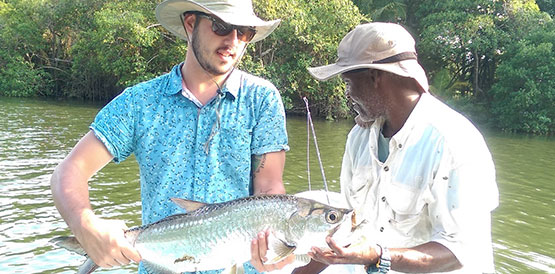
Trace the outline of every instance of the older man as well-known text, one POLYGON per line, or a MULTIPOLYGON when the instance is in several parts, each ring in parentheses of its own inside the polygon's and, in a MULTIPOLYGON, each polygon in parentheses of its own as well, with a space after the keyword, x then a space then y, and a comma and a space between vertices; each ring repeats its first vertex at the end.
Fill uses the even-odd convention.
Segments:
POLYGON ((167 0, 157 6, 156 15, 161 25, 177 36, 187 40, 189 44, 185 61, 175 66, 169 73, 127 89, 99 112, 88 132, 56 169, 50 182, 56 206, 72 231, 94 262, 102 267, 117 266, 142 259, 136 250, 128 243, 123 234, 124 223, 106 220, 95 215, 89 201, 88 179, 111 160, 119 162, 134 154, 139 165, 141 178, 142 223, 151 223, 181 211, 169 198, 180 197, 208 203, 221 202, 254 194, 273 194, 285 192, 282 181, 285 153, 288 149, 284 109, 279 93, 273 85, 265 80, 235 69, 248 44, 265 38, 278 26, 279 20, 263 21, 254 14, 250 0, 233 1, 229 0, 167 0))
POLYGON ((329 250, 314 248, 310 254, 315 261, 296 273, 317 273, 330 264, 355 264, 361 273, 423 273, 438 272, 461 273, 494 273, 491 233, 491 212, 498 204, 498 192, 495 180, 495 170, 491 155, 481 134, 466 118, 450 108, 428 93, 428 85, 424 71, 417 61, 414 39, 401 25, 387 23, 369 23, 358 26, 346 35, 339 45, 337 63, 308 69, 316 79, 325 80, 340 74, 347 86, 346 92, 358 114, 355 125, 348 136, 341 172, 341 189, 348 203, 367 223, 363 235, 364 240, 343 248, 328 238, 329 250))

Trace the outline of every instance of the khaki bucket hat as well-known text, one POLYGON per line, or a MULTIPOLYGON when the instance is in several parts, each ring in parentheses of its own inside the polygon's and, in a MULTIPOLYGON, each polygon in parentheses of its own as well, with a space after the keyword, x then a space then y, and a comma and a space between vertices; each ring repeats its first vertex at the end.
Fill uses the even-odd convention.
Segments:
POLYGON ((307 68, 308 70, 317 80, 326 80, 336 75, 352 70, 364 68, 368 68, 381 70, 393 73, 405 77, 409 77, 415 79, 423 89, 424 91, 428 91, 428 83, 425 72, 418 62, 415 47, 415 41, 408 31, 398 24, 373 22, 373 23, 361 24, 351 31, 343 38, 338 47, 338 58, 336 63, 324 66, 307 68))
POLYGON ((263 39, 276 29, 280 22, 280 20, 265 21, 256 16, 253 9, 251 0, 199 0, 195 1, 185 0, 166 0, 158 5, 155 11, 156 17, 161 25, 178 37, 186 40, 186 34, 181 20, 181 16, 184 12, 191 11, 198 11, 214 15, 226 23, 239 26, 251 26, 256 28, 257 32, 251 41, 252 43, 263 39))

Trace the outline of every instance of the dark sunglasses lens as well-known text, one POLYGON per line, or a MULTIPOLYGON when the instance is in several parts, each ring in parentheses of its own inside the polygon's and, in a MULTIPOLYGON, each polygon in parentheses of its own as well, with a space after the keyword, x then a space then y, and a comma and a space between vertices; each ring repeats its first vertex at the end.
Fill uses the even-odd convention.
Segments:
POLYGON ((256 34, 256 30, 252 28, 248 27, 238 27, 237 29, 237 33, 238 39, 243 41, 246 42, 250 41, 254 36, 256 34))
POLYGON ((213 20, 212 29, 217 35, 222 36, 228 35, 233 29, 233 26, 219 22, 213 20))
POLYGON ((237 29, 237 35, 238 39, 245 42, 249 42, 254 36, 256 34, 256 30, 249 27, 238 27, 213 20, 212 27, 212 31, 213 29, 214 33, 220 36, 225 36, 235 29, 237 29))

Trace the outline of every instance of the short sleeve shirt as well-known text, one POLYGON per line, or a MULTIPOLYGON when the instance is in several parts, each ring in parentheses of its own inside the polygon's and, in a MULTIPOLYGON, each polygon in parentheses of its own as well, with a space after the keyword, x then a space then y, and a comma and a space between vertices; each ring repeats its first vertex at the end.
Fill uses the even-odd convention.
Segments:
POLYGON ((498 191, 495 179, 495 170, 491 155, 481 134, 467 119, 429 94, 424 93, 401 129, 389 140, 389 156, 383 162, 378 159, 378 138, 384 120, 377 120, 369 129, 356 126, 349 132, 341 173, 341 189, 349 205, 368 221, 366 234, 369 239, 388 247, 397 248, 411 247, 431 241, 437 242, 448 248, 459 260, 463 265, 463 269, 451 273, 494 273, 493 256, 491 237, 491 212, 498 204, 498 191))
POLYGON ((251 171, 251 156, 289 149, 285 124, 285 113, 279 92, 270 82, 238 70, 233 71, 215 99, 200 108, 181 94, 182 88, 181 64, 174 67, 169 73, 126 89, 99 112, 90 127, 114 157, 114 162, 121 162, 133 153, 139 165, 140 173, 143 224, 151 223, 175 213, 182 213, 182 209, 171 203, 170 198, 177 197, 208 203, 221 202, 247 196, 252 192, 251 171))

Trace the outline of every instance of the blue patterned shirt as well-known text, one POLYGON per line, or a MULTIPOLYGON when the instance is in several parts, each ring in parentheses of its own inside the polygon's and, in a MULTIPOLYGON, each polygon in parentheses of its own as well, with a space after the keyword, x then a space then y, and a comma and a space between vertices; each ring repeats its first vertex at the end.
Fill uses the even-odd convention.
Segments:
POLYGON ((221 94, 201 108, 182 95, 182 86, 181 63, 169 73, 126 89, 101 110, 90 127, 113 156, 116 163, 122 161, 134 153, 140 169, 142 208, 142 219, 144 224, 151 223, 173 214, 184 212, 170 201, 170 197, 179 197, 209 203, 221 202, 252 195, 251 168, 251 156, 289 149, 285 124, 285 113, 279 92, 270 82, 238 70, 232 73, 223 87, 221 94))

